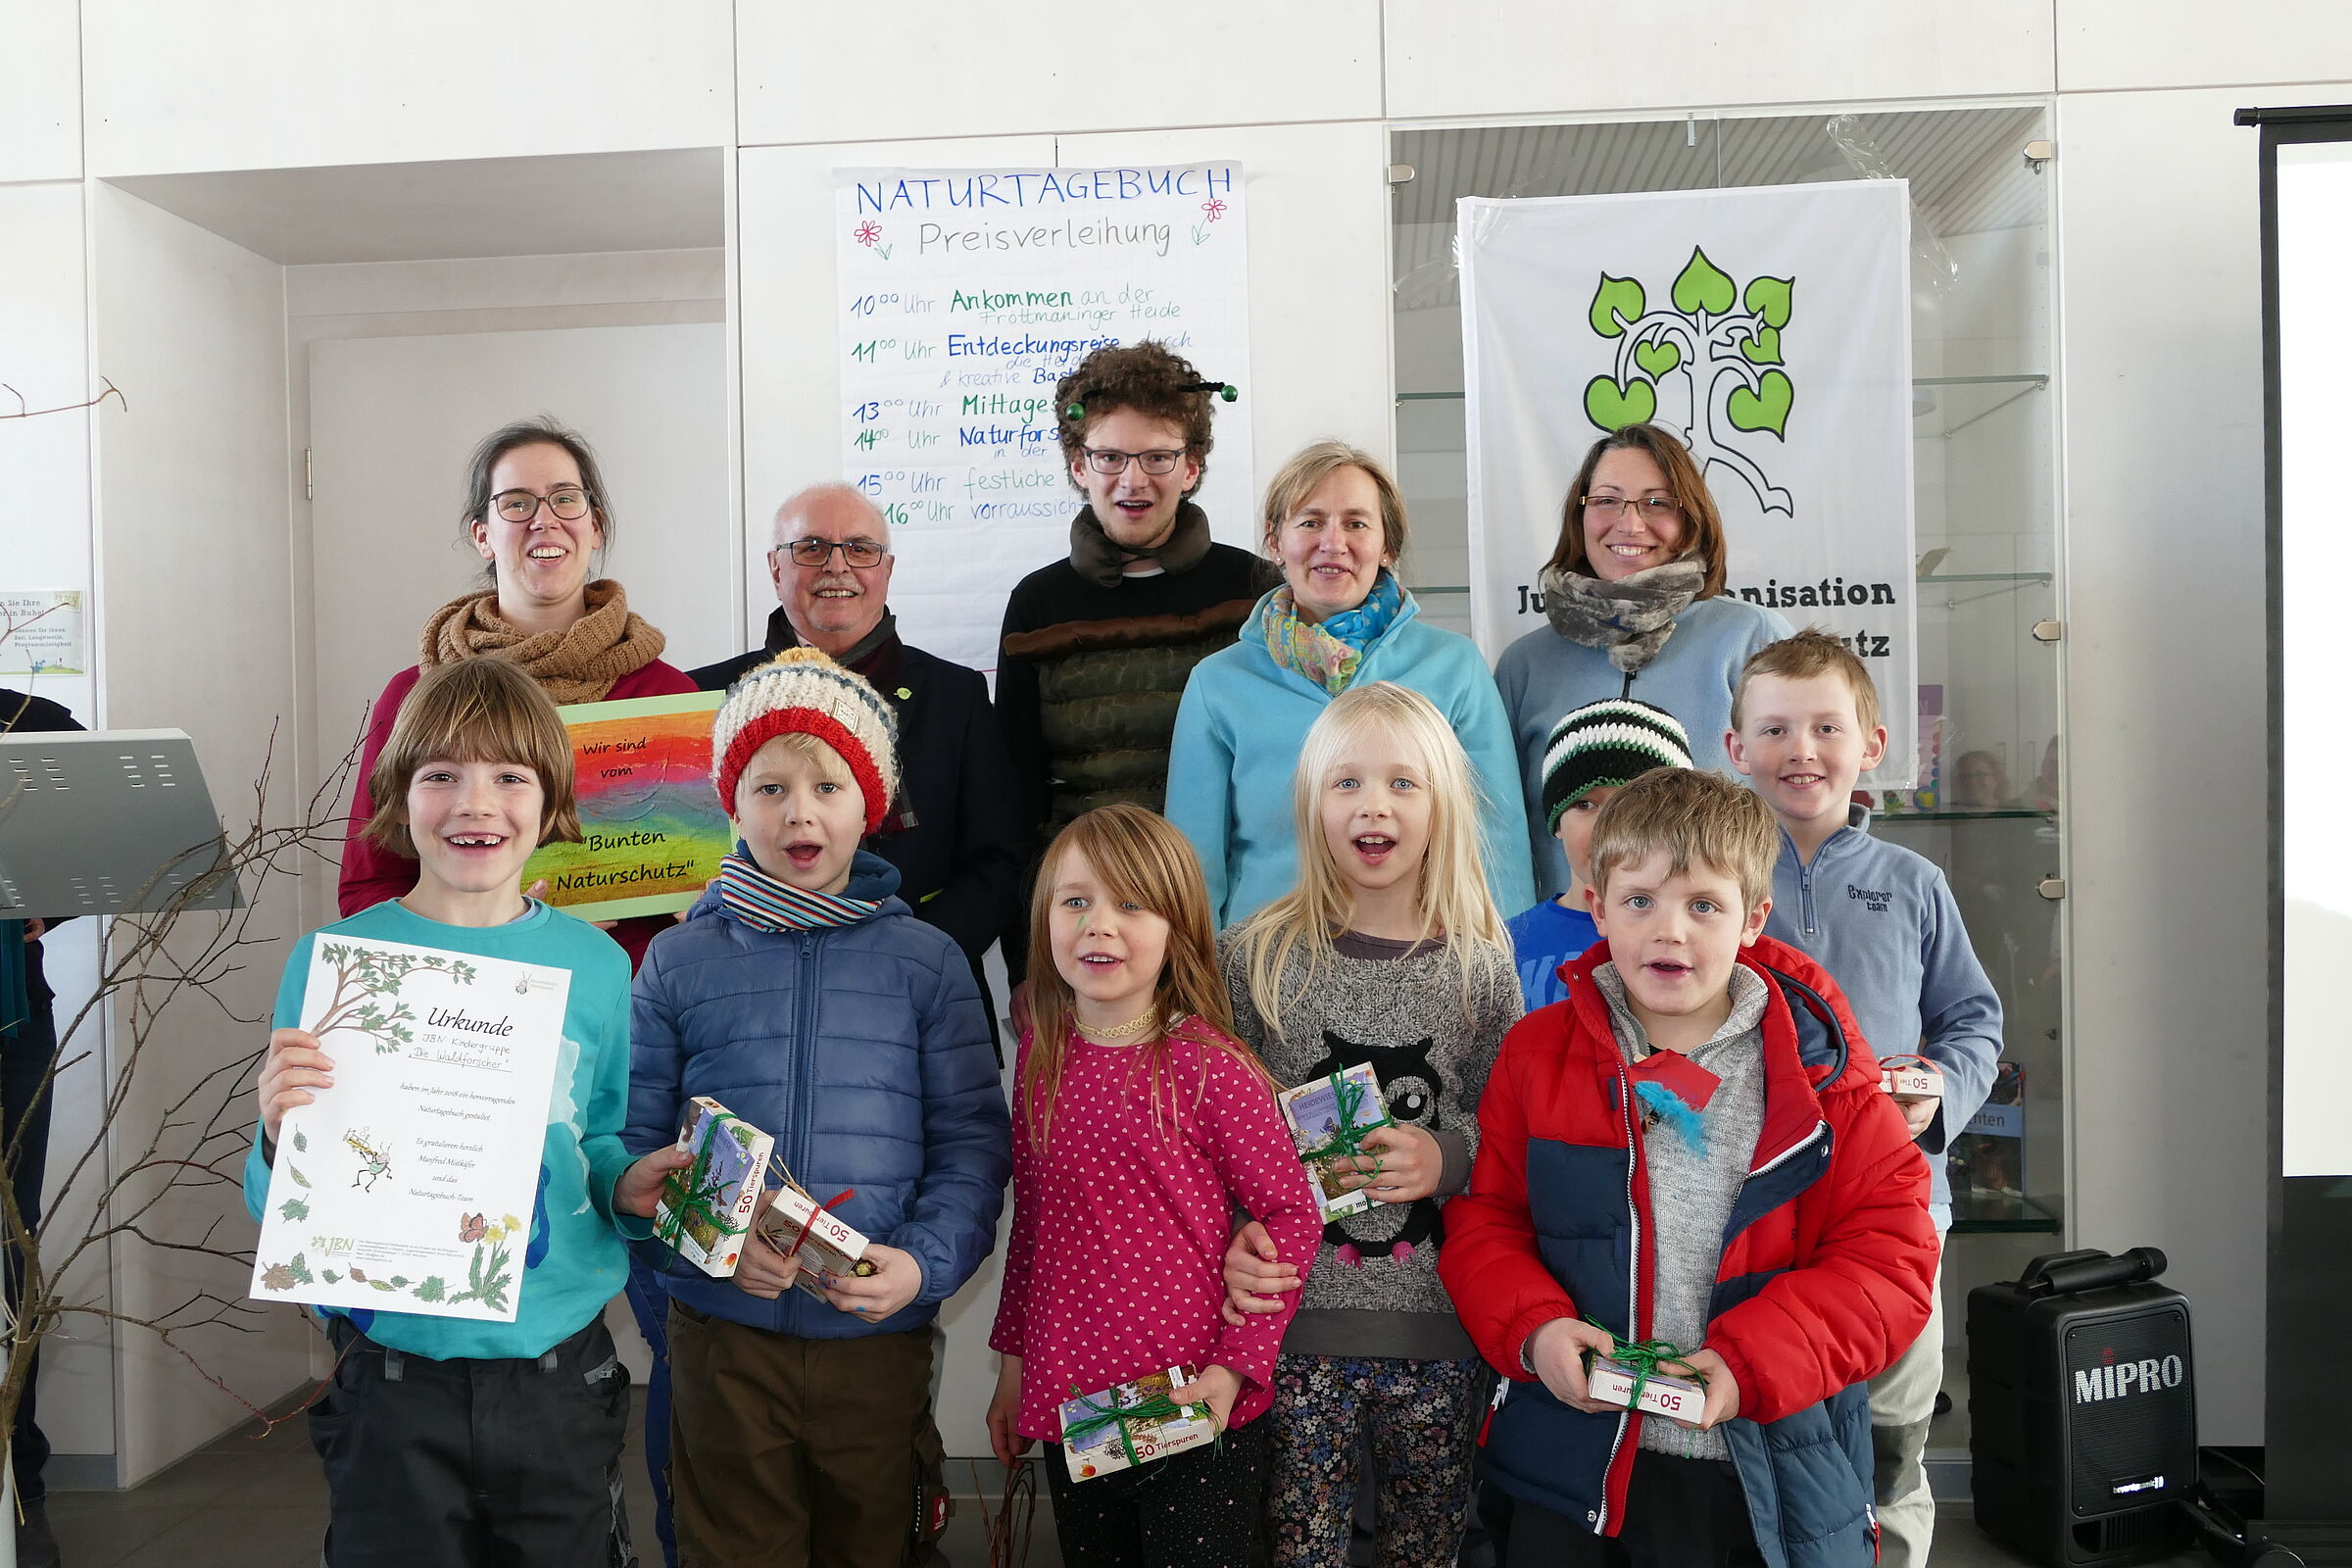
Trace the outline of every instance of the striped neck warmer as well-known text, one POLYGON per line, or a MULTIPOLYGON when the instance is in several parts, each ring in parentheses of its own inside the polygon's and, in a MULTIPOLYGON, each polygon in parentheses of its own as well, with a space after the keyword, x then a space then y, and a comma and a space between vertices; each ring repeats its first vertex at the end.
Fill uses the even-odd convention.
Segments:
POLYGON ((855 924, 872 915, 881 906, 881 902, 854 899, 797 888, 762 871, 754 860, 739 851, 725 856, 714 883, 724 909, 748 927, 769 933, 811 930, 855 924))

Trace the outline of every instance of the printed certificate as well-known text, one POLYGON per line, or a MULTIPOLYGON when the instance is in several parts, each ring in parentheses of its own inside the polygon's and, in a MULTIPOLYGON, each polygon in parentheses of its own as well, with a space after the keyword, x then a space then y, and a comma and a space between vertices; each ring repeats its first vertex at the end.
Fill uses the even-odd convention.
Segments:
POLYGON ((351 937, 322 937, 314 944, 301 1019, 335 1062, 334 1085, 283 1117, 251 1287, 255 1298, 514 1322, 563 1033, 569 970, 351 937))
POLYGON ((576 795, 584 841, 544 845, 526 862, 522 884, 547 879, 547 902, 584 919, 603 920, 672 912, 689 907, 713 877, 735 838, 711 780, 711 730, 725 694, 714 691, 566 706, 559 710, 574 747, 576 795))

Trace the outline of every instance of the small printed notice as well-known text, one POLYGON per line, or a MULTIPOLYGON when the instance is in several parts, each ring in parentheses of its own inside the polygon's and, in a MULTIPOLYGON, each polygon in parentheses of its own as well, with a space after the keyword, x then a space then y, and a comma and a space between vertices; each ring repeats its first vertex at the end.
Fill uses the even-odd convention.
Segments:
POLYGON ((531 857, 523 872, 524 887, 544 877, 547 902, 582 918, 603 920, 672 912, 689 907, 714 876, 735 839, 711 780, 711 729, 724 693, 710 692, 567 706, 559 710, 574 744, 576 789, 583 842, 546 844, 531 857))
POLYGON ((87 672, 82 595, 78 590, 41 591, 0 591, 0 674, 82 674, 87 672))
POLYGON ((1206 380, 1235 388, 1237 403, 1215 402, 1214 454, 1197 497, 1218 538, 1249 546, 1255 513, 1248 308, 1247 179, 1236 162, 1210 161, 1177 166, 837 171, 833 219, 841 321, 842 474, 876 504, 895 532, 891 603, 907 637, 946 660, 993 670, 1006 596, 1024 574, 1066 555, 1072 516, 1083 503, 1058 445, 1055 385, 1095 350, 1154 338, 1191 363, 1206 380))
POLYGON ((570 983, 569 970, 348 937, 317 940, 300 1017, 335 1063, 335 1084, 284 1117, 274 1157, 252 1287, 255 1298, 514 1322, 570 983))

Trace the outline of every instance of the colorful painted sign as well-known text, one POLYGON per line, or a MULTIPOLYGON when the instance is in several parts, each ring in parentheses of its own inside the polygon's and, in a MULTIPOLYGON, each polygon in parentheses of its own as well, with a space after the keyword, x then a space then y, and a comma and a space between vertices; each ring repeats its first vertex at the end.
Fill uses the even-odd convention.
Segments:
POLYGON ((602 920, 676 911, 688 907, 716 874, 721 858, 734 846, 732 830, 711 782, 711 726, 724 694, 711 692, 566 706, 559 710, 574 744, 576 789, 584 841, 545 845, 526 862, 524 886, 544 878, 546 901, 583 918, 602 920))

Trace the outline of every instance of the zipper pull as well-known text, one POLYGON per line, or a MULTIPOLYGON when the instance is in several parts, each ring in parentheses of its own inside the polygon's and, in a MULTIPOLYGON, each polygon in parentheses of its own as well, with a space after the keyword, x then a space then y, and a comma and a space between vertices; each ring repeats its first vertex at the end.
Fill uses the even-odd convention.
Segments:
POLYGON ((1506 1378, 1498 1378, 1498 1385, 1490 1401, 1476 1439, 1476 1446, 1483 1447, 1487 1443, 1494 1418, 1500 1409, 1512 1387, 1512 1381, 1506 1378))

